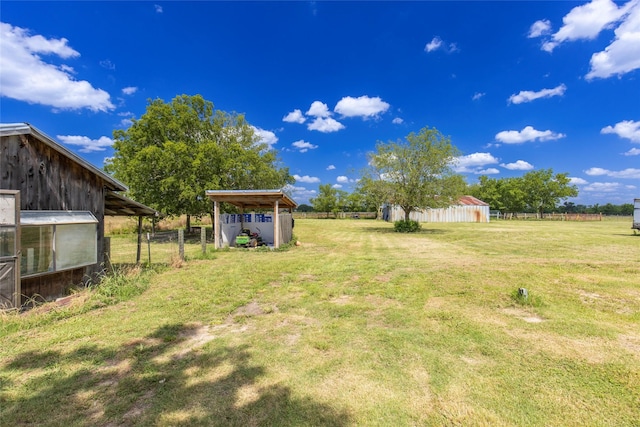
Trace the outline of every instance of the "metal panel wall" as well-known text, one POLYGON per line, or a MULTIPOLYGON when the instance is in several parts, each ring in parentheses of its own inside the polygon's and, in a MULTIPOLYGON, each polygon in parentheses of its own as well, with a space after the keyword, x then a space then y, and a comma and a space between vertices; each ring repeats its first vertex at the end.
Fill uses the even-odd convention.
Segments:
MULTIPOLYGON (((415 221, 422 222, 442 223, 447 222, 474 222, 485 223, 489 222, 489 206, 474 206, 467 205, 463 206, 451 206, 447 208, 435 209, 428 209, 421 211, 413 211, 410 215, 410 219, 415 221)), ((390 210, 389 220, 392 222, 405 219, 405 212, 398 206, 392 206, 390 210)))

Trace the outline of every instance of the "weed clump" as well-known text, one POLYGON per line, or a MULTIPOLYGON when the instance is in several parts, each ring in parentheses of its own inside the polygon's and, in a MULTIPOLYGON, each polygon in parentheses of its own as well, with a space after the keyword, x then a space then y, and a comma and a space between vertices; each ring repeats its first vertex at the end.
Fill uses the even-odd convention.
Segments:
POLYGON ((528 290, 524 288, 519 288, 514 290, 511 294, 511 299, 517 304, 523 306, 536 307, 540 307, 544 305, 542 299, 537 295, 533 294, 528 290))

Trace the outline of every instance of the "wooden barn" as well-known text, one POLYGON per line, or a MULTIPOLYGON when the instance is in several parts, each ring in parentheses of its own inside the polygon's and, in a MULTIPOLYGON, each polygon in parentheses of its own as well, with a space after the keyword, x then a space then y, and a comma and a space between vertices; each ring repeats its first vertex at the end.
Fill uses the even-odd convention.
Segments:
POLYGON ((158 212, 117 193, 128 190, 126 186, 70 151, 28 123, 12 124, 0 124, 0 307, 19 307, 29 298, 38 295, 45 299, 51 299, 64 295, 69 288, 97 278, 104 268, 105 256, 104 216, 153 216, 158 212))

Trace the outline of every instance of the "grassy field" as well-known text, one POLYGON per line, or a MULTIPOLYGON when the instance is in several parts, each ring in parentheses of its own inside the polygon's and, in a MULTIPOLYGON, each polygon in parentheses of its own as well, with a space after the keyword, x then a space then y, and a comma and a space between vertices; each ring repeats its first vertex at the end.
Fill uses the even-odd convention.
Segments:
MULTIPOLYGON (((99 300, 86 291, 66 307, 41 307, 23 314, 3 314, 0 332, 0 424, 52 426, 352 426, 443 426, 640 426, 640 236, 633 236, 629 221, 578 222, 496 221, 489 224, 425 224, 421 234, 394 234, 391 224, 366 220, 297 220, 294 232, 302 245, 283 251, 224 250, 200 256, 198 243, 187 248, 187 262, 175 262, 176 243, 153 244, 152 269, 118 274, 122 281, 108 282, 109 286, 137 284, 137 291, 122 300, 99 300), (518 288, 527 288, 528 299, 518 297, 518 288)), ((128 263, 135 252, 135 236, 113 235, 112 250, 115 262, 128 263)))

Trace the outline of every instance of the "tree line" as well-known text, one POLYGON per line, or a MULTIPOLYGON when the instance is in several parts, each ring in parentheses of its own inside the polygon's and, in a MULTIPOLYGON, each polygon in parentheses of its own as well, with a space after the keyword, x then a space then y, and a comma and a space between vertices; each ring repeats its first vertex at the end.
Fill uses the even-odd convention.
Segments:
MULTIPOLYGON (((187 215, 188 227, 190 217, 211 214, 211 206, 205 195, 205 190, 243 189, 284 189, 295 181, 274 150, 260 141, 253 127, 246 121, 243 115, 214 109, 213 103, 200 96, 180 95, 167 103, 159 99, 149 101, 145 113, 127 129, 114 131, 114 156, 106 163, 105 170, 128 185, 130 197, 167 215, 187 215)), ((444 207, 455 204, 462 195, 470 194, 490 204, 491 209, 507 212, 589 212, 625 215, 634 212, 631 205, 614 206, 610 205, 587 207, 566 202, 566 198, 578 196, 577 186, 571 184, 566 173, 554 173, 550 168, 529 172, 520 177, 498 179, 481 176, 476 184, 467 185, 461 175, 454 172, 455 161, 460 154, 449 138, 434 128, 427 127, 396 141, 378 142, 374 151, 369 154, 368 165, 362 172, 353 192, 349 193, 328 184, 320 184, 317 196, 309 200, 311 205, 300 205, 299 211, 312 210, 319 212, 375 212, 385 203, 396 204, 404 210, 406 222, 413 210, 444 207)))

